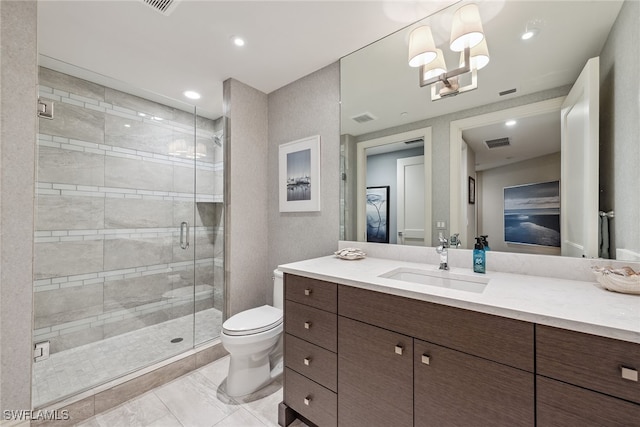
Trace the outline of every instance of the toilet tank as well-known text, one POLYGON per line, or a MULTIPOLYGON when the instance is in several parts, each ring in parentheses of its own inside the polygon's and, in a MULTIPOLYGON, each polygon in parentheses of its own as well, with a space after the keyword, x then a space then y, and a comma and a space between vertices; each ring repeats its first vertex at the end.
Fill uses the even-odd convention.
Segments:
POLYGON ((284 300, 283 272, 277 269, 273 271, 274 276, 273 277, 273 306, 277 308, 284 309, 283 298, 284 300))

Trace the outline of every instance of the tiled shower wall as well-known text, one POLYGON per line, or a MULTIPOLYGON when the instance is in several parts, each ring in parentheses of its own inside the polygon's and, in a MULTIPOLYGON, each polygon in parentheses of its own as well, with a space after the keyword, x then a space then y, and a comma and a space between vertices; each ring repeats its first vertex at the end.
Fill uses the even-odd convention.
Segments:
MULTIPOLYGON (((52 353, 79 346, 193 313, 200 310, 223 307, 223 180, 222 121, 196 117, 197 159, 194 166, 193 153, 176 152, 176 144, 193 145, 194 115, 164 105, 41 67, 39 71, 39 97, 54 100, 54 120, 39 119, 34 282, 35 342, 50 340, 52 353), (179 226, 183 220, 191 225, 191 248, 185 251, 179 248, 179 226)), ((219 335, 220 325, 195 325, 211 329, 211 338, 219 335)))

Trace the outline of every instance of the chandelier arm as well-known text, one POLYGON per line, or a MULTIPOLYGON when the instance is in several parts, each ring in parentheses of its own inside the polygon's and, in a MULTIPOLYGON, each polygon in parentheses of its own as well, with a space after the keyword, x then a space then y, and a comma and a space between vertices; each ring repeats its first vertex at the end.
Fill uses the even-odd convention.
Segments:
POLYGON ((420 87, 427 86, 436 83, 441 82, 447 87, 451 87, 448 79, 454 77, 467 73, 471 71, 470 58, 470 48, 466 47, 463 52, 464 52, 464 65, 458 68, 439 75, 426 80, 424 80, 424 65, 419 68, 419 81, 420 87))

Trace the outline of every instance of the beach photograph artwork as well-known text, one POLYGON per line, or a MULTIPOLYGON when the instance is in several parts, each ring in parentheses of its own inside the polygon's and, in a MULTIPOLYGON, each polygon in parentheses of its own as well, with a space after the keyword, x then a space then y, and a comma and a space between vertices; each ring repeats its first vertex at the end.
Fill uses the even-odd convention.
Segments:
POLYGON ((560 198, 559 181, 521 185, 504 188, 504 230, 505 242, 523 244, 557 247, 561 246, 560 231, 560 198))

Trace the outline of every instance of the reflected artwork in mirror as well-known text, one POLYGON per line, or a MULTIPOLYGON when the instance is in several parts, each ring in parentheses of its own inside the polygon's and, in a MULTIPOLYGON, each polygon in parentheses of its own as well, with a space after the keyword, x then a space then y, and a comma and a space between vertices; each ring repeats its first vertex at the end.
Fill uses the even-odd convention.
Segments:
MULTIPOLYGON (((438 236, 459 234, 462 248, 472 248, 475 235, 488 235, 494 251, 611 258, 640 261, 640 200, 636 192, 640 183, 639 104, 639 55, 632 55, 640 42, 640 3, 635 1, 497 1, 477 3, 489 62, 476 70, 477 89, 434 99, 431 86, 421 87, 422 75, 407 62, 411 32, 429 26, 435 46, 449 69, 458 68, 461 54, 450 49, 450 32, 456 11, 471 2, 461 1, 446 8, 341 59, 341 240, 366 241, 364 204, 359 201, 369 184, 366 180, 368 161, 361 148, 382 140, 406 150, 406 135, 419 130, 430 135, 430 153, 425 158, 424 194, 428 194, 424 246, 435 246, 438 236), (561 193, 570 198, 561 200, 561 247, 523 244, 505 239, 504 210, 504 188, 559 180, 561 193), (474 204, 469 203, 469 176, 475 180, 474 204), (588 245, 572 234, 575 228, 581 228, 588 245), (585 99, 591 99, 589 116, 579 113, 587 106, 585 99), (615 211, 615 217, 599 216, 599 211, 615 211), (601 232, 603 217, 609 236, 601 232), (581 74, 589 74, 589 83, 583 83, 581 74), (585 198, 586 204, 570 209, 585 198), (589 129, 584 136, 575 130, 589 129), (605 252, 600 251, 603 245, 611 249, 605 252)), ((391 234, 404 232, 394 223, 393 203, 389 203, 392 209, 389 214, 391 234)), ((396 182, 374 184, 395 186, 396 182)), ((401 239, 390 242, 401 244, 401 239)))

